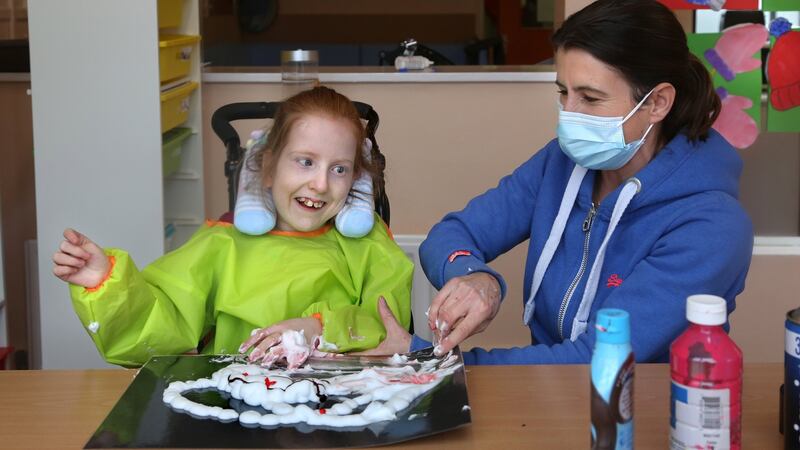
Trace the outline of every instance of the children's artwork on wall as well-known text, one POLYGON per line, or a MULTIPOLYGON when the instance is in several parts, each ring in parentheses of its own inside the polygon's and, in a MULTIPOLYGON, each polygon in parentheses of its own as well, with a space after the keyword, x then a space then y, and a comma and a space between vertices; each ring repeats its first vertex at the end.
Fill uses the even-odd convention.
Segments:
POLYGON ((707 49, 703 52, 703 58, 727 81, 731 81, 740 73, 752 71, 761 68, 760 50, 766 42, 768 35, 768 30, 762 25, 754 23, 750 24, 742 24, 730 27, 722 31, 714 46, 707 49))
POLYGON ((749 98, 741 96, 729 94, 724 87, 718 87, 717 92, 721 100, 721 111, 717 119, 713 125, 713 128, 722 134, 730 144, 739 149, 743 149, 752 145, 758 136, 759 132, 759 127, 753 118, 744 111, 753 107, 753 101, 749 98))
MULTIPOLYGON (((720 9, 739 10, 759 10, 758 0, 658 0, 671 9, 712 9, 718 12, 720 9)), ((788 8, 791 10, 796 8, 788 8)))
POLYGON ((764 11, 793 11, 800 10, 800 0, 762 0, 762 5, 761 9, 764 11))
POLYGON ((761 120, 760 107, 761 85, 762 78, 760 52, 768 37, 768 30, 761 24, 742 24, 725 29, 722 33, 698 34, 689 34, 688 39, 689 49, 704 63, 711 74, 713 82, 722 100, 723 110, 713 126, 736 148, 746 148, 754 142, 757 136, 761 120))
POLYGON ((791 23, 784 18, 779 17, 770 24, 770 31, 773 41, 767 62, 766 72, 768 81, 769 92, 767 110, 767 131, 794 132, 800 131, 800 31, 791 29, 791 23))

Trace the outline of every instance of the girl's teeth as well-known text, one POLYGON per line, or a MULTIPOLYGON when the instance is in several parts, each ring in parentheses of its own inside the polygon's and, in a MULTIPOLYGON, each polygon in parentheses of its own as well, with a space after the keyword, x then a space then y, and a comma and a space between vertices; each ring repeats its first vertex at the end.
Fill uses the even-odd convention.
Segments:
POLYGON ((307 207, 312 207, 317 209, 321 208, 324 204, 324 202, 320 201, 319 202, 315 202, 309 199, 305 198, 299 198, 298 200, 307 207))

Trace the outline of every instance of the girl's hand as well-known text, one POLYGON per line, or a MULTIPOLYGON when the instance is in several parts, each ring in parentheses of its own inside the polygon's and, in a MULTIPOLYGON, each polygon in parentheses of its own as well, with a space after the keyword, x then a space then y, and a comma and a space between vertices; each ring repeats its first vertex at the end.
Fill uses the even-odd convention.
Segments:
POLYGON ((53 256, 54 267, 53 271, 54 275, 64 281, 89 288, 93 288, 100 284, 106 277, 110 269, 110 262, 101 248, 82 234, 72 229, 66 229, 63 234, 64 238, 60 245, 58 250, 53 256))
POLYGON ((318 337, 322 334, 322 324, 318 319, 311 317, 285 320, 266 328, 256 329, 251 336, 240 346, 239 351, 244 353, 253 346, 253 350, 247 359, 254 363, 260 361, 261 365, 270 366, 276 361, 285 357, 290 368, 297 368, 307 359, 314 347, 318 337), (284 340, 284 332, 292 330, 304 334, 305 346, 298 342, 284 340))
POLYGON ((482 272, 476 272, 465 276, 456 277, 447 282, 434 298, 428 313, 429 326, 434 334, 434 341, 438 340, 439 344, 434 349, 435 355, 441 355, 447 352, 467 338, 484 330, 496 315, 500 306, 500 287, 498 281, 493 275, 482 272))
POLYGON ((386 338, 376 347, 370 350, 350 353, 356 355, 392 355, 398 353, 405 353, 409 351, 412 337, 404 327, 397 321, 388 305, 383 297, 379 297, 378 309, 386 331, 386 338))

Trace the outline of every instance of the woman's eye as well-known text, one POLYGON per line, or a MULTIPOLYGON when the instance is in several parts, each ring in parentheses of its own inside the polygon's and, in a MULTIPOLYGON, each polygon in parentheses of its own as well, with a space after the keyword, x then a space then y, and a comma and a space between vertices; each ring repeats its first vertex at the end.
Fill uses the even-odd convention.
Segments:
POLYGON ((336 166, 332 169, 334 173, 341 175, 345 174, 347 172, 347 168, 343 166, 336 166))
POLYGON ((310 167, 312 165, 312 161, 309 159, 298 159, 298 163, 302 166, 306 167, 310 167))
POLYGON ((598 101, 598 99, 596 98, 591 97, 587 96, 585 96, 584 95, 583 100, 588 103, 592 103, 598 101))
POLYGON ((567 91, 565 90, 559 90, 557 91, 560 96, 565 96, 567 95, 567 91))

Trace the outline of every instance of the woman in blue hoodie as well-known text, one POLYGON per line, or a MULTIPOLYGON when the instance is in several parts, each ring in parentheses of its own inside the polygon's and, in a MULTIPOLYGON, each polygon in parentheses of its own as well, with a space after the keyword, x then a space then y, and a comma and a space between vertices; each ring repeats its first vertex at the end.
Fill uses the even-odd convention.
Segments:
POLYGON ((631 316, 631 339, 637 362, 667 362, 670 342, 686 327, 684 307, 688 294, 715 294, 727 298, 729 314, 734 309, 736 295, 742 292, 751 257, 753 237, 751 222, 737 199, 742 162, 733 148, 711 126, 720 112, 720 102, 704 65, 688 51, 685 33, 672 12, 656 1, 628 0, 598 0, 568 18, 553 37, 560 104, 557 137, 493 188, 470 201, 463 210, 448 214, 431 230, 420 251, 423 269, 434 286, 440 289, 429 311, 429 325, 441 339, 438 350, 444 352, 485 328, 497 313, 506 288, 503 278, 486 263, 530 239, 524 278, 524 323, 531 328, 531 346, 487 351, 478 348, 464 354, 468 363, 493 364, 589 363, 595 338, 594 320, 599 307, 626 309, 631 316))

